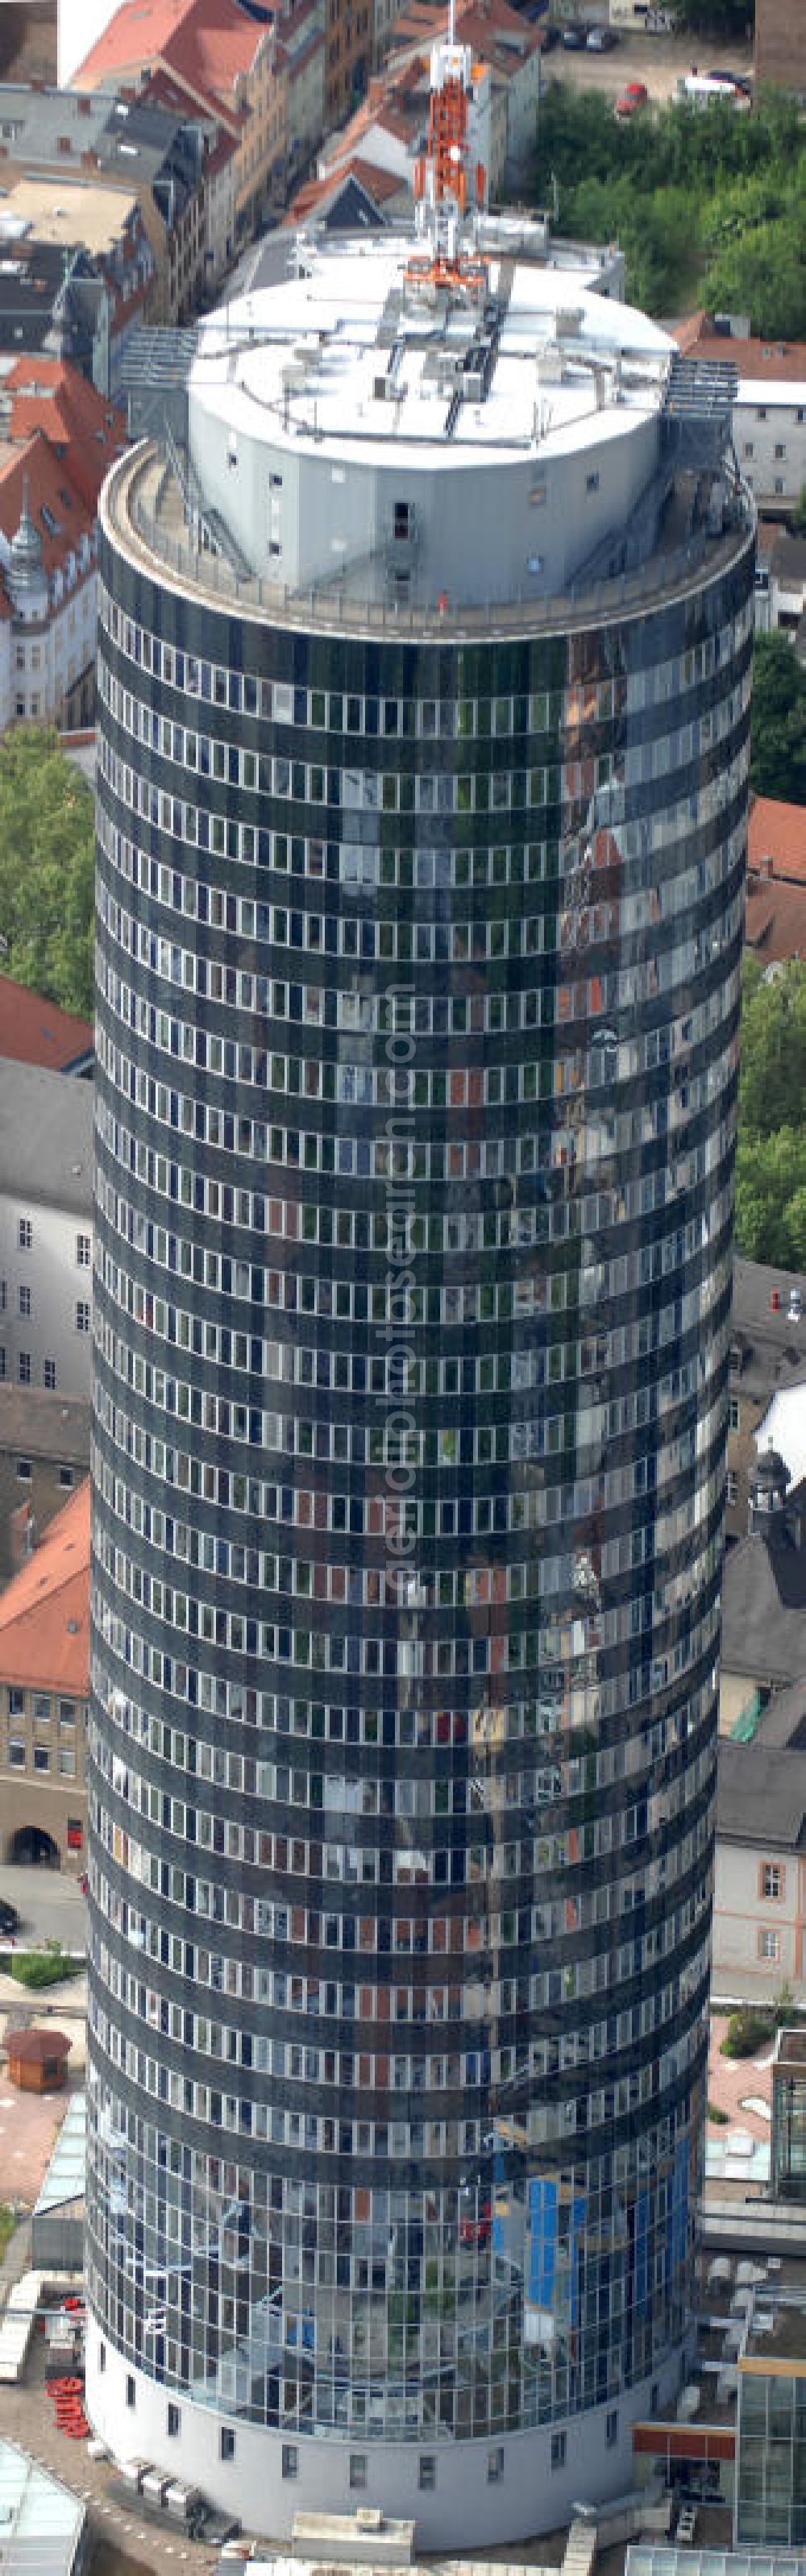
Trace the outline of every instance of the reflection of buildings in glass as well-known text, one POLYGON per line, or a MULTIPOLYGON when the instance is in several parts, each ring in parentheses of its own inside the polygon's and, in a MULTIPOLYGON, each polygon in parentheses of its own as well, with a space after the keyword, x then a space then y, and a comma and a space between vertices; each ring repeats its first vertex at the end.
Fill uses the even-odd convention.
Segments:
POLYGON ((752 600, 751 541, 738 492, 710 535, 669 444, 664 335, 593 294, 552 268, 489 259, 487 302, 443 278, 433 298, 394 242, 321 255, 228 340, 206 324, 187 399, 192 491, 223 557, 190 542, 171 458, 148 448, 120 465, 105 498, 101 635, 99 1118, 89 2262, 93 2418, 127 2442, 281 2534, 299 2505, 367 2499, 417 2516, 425 2544, 492 2540, 559 2522, 575 2495, 627 2484, 631 2421, 678 2381, 703 2080, 733 1128, 752 600), (582 565, 595 551, 634 522, 644 531, 628 579, 585 597, 582 565), (532 456, 535 371, 552 369, 551 508, 532 456), (547 519, 530 600, 521 597, 535 510, 547 519), (462 332, 474 400, 444 386, 462 332), (690 542, 683 560, 668 533, 685 498, 690 542), (338 592, 321 550, 343 534, 338 592))

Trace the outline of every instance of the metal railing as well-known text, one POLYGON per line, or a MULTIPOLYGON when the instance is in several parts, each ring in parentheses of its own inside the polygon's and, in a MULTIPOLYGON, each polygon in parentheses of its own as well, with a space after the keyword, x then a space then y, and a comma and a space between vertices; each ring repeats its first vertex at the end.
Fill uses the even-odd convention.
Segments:
POLYGON ((236 607, 241 615, 287 625, 437 641, 446 637, 489 638, 587 628, 635 611, 650 611, 703 580, 716 580, 752 541, 752 512, 744 499, 736 505, 736 524, 717 538, 700 529, 681 546, 666 548, 660 540, 640 568, 590 585, 582 592, 537 599, 522 592, 491 594, 483 603, 452 601, 414 605, 356 596, 333 576, 326 586, 295 589, 255 577, 245 578, 221 555, 195 545, 187 529, 180 535, 166 523, 166 503, 170 491, 173 517, 181 507, 181 491, 172 477, 165 478, 163 452, 154 442, 122 459, 108 481, 102 507, 114 536, 157 559, 182 587, 216 605, 236 607))

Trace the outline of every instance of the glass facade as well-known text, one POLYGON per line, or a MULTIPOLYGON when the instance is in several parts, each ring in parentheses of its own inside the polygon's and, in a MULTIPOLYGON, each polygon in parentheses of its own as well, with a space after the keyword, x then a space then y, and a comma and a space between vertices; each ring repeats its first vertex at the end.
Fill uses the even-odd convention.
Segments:
MULTIPOLYGON (((801 2550, 806 2540, 806 2367, 801 2359, 774 2369, 756 2361, 740 2366, 735 2511, 736 2543, 759 2547, 781 2546, 801 2550)), ((802 2346, 803 2333, 802 2311, 796 2313, 796 2338, 802 2346)))
POLYGON ((560 2466, 566 2422, 626 2397, 683 2345, 704 2081, 753 574, 746 531, 719 577, 616 622, 493 643, 376 640, 243 618, 129 560, 106 521, 100 606, 97 1231, 96 1235, 88 2279, 97 2332, 167 2397, 282 2436, 282 2477, 302 2475, 306 2435, 343 2440, 351 2485, 373 2494, 373 2444, 414 2446, 424 2502, 441 2473, 440 2443, 483 2444, 488 2484, 506 2476, 506 2435, 546 2425, 560 2466))

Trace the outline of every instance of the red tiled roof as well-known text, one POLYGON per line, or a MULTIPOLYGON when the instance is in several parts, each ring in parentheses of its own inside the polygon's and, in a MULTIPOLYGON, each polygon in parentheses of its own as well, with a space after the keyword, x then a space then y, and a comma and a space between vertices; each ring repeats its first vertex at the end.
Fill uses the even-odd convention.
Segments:
POLYGON ((41 1543, 0 1596, 0 1674, 6 1685, 60 1691, 77 1698, 85 1698, 89 1687, 90 1526, 90 1486, 87 1478, 49 1526, 41 1543))
POLYGON ((71 552, 77 555, 82 537, 90 532, 94 518, 94 506, 89 507, 72 482, 68 461, 57 454, 40 428, 0 467, 0 530, 10 542, 21 519, 26 492, 31 516, 41 539, 44 571, 49 578, 65 564, 71 552), (53 526, 42 514, 46 509, 53 526))
POLYGON ((806 957, 806 886, 780 878, 748 877, 745 934, 747 944, 765 964, 806 957))
POLYGON ((96 88, 124 74, 162 65, 196 96, 233 107, 237 83, 251 71, 267 33, 266 26, 250 18, 233 0, 125 0, 74 74, 72 86, 96 88))
POLYGON ((94 514, 107 467, 127 444, 125 412, 109 403, 83 375, 67 361, 35 355, 17 358, 5 379, 5 390, 12 398, 8 436, 16 443, 29 438, 41 428, 52 447, 64 454, 70 480, 94 514))
POLYGON ((80 1018, 67 1013, 5 975, 0 975, 0 1057, 60 1071, 93 1049, 93 1031, 91 1025, 80 1018))
POLYGON ((772 859, 774 878, 806 885, 806 809, 797 805, 755 795, 751 802, 748 836, 748 867, 759 872, 765 859, 772 859))
POLYGON ((379 207, 386 201, 401 194, 406 186, 399 173, 393 173, 354 154, 324 177, 305 182, 292 201, 283 220, 286 225, 294 225, 325 201, 334 197, 351 176, 361 185, 370 199, 379 207))
POLYGON ((709 361, 723 361, 735 365, 740 378, 803 382, 806 377, 806 343, 773 341, 754 336, 741 337, 714 332, 710 316, 701 312, 683 319, 672 327, 674 339, 683 354, 696 354, 709 361))

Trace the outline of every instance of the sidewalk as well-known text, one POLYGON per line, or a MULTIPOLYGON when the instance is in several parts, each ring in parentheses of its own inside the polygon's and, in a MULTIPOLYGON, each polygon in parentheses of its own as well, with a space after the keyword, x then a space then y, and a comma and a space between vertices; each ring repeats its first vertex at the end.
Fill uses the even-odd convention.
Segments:
POLYGON ((91 2461, 85 2442, 74 2442, 56 2427, 54 2411, 45 2386, 46 2345, 44 2335, 36 2332, 21 2385, 0 2390, 0 2437, 14 2441, 87 2503, 91 2539, 104 2545, 105 2566, 119 2569, 123 2557, 158 2576, 166 2576, 183 2561, 188 2563, 189 2576, 211 2576, 221 2554, 217 2544, 190 2541, 174 2524, 148 2521, 137 2513, 137 2498, 122 2506, 108 2492, 115 2473, 111 2463, 91 2461))

